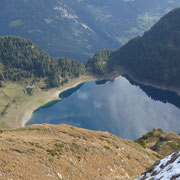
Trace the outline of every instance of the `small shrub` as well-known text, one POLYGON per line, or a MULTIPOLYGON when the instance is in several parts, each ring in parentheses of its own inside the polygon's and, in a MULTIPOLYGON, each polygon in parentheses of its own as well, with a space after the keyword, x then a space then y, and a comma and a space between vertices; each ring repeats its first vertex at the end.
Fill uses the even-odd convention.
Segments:
POLYGON ((110 142, 107 138, 106 141, 109 145, 110 143, 110 142))
POLYGON ((73 153, 75 153, 75 150, 72 148, 70 148, 73 153))
POLYGON ((136 142, 145 148, 146 148, 146 143, 144 139, 139 139, 134 142, 136 142))
POLYGON ((64 147, 64 144, 60 143, 57 143, 55 144, 56 148, 61 149, 64 147))
POLYGON ((81 159, 81 157, 80 156, 76 156, 79 162, 81 159))
POLYGON ((55 149, 48 149, 47 152, 51 154, 53 156, 57 155, 57 150, 55 149))
POLYGON ((33 148, 29 148, 31 149, 27 149, 27 152, 31 153, 37 151, 33 148))
POLYGON ((167 137, 164 137, 160 136, 159 139, 160 142, 165 141, 169 141, 171 139, 167 137))
POLYGON ((157 152, 161 151, 160 150, 160 142, 159 139, 156 143, 151 149, 157 152))
POLYGON ((109 146, 105 146, 103 147, 107 150, 110 150, 110 147, 109 146))
POLYGON ((144 140, 147 140, 149 138, 149 134, 146 134, 142 136, 143 141, 144 140))
POLYGON ((98 138, 102 141, 103 141, 105 140, 101 137, 98 138))
POLYGON ((164 131, 160 128, 156 130, 160 132, 160 133, 164 133, 164 131))
POLYGON ((119 146, 117 145, 114 146, 118 149, 119 149, 119 146))
POLYGON ((152 133, 154 134, 156 130, 157 129, 153 128, 152 133))
POLYGON ((75 135, 70 133, 69 136, 76 137, 75 135))

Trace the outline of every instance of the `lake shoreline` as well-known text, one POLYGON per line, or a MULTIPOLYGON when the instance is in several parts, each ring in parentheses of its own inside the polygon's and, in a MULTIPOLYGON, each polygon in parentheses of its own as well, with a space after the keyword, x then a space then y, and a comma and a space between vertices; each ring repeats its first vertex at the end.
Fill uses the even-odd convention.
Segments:
POLYGON ((18 116, 20 123, 20 127, 25 127, 27 122, 30 120, 35 110, 36 110, 42 106, 44 106, 46 104, 56 100, 62 100, 59 97, 60 93, 61 93, 67 90, 75 87, 82 83, 92 81, 96 81, 105 79, 105 77, 99 77, 92 75, 84 75, 77 78, 73 79, 69 81, 63 85, 57 88, 55 88, 51 89, 46 92, 42 92, 42 93, 45 97, 45 101, 44 102, 40 104, 36 103, 32 103, 27 105, 25 105, 26 109, 25 111, 21 110, 22 112, 18 113, 21 114, 18 116))
POLYGON ((34 112, 34 111, 48 103, 55 100, 60 100, 59 96, 60 94, 61 93, 67 90, 75 87, 82 83, 84 83, 90 81, 110 80, 114 79, 119 76, 125 74, 127 74, 133 81, 143 85, 145 85, 164 90, 172 91, 178 93, 176 94, 180 95, 180 89, 176 89, 167 87, 165 86, 157 85, 147 82, 144 81, 144 82, 138 80, 131 74, 126 72, 120 73, 119 73, 116 71, 114 71, 114 72, 104 76, 96 76, 91 74, 83 75, 78 78, 73 78, 75 79, 70 80, 62 86, 61 86, 57 88, 50 89, 46 91, 43 91, 36 95, 31 99, 28 101, 23 103, 21 107, 16 116, 16 127, 13 128, 21 128, 26 126, 26 124, 31 118, 34 112), (33 100, 37 98, 41 99, 39 101, 33 100))

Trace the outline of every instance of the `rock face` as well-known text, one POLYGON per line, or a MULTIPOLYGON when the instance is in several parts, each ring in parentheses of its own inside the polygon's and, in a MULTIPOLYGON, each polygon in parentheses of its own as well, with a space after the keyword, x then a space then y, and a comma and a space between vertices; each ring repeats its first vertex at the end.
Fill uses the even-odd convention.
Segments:
POLYGON ((144 173, 139 177, 135 180, 145 180, 145 179, 149 180, 151 179, 156 180, 160 179, 167 180, 179 180, 180 178, 180 151, 171 154, 160 161, 159 161, 156 163, 144 173))
POLYGON ((116 179, 133 179, 139 175, 155 162, 158 158, 156 153, 137 144, 137 143, 119 138, 107 132, 94 131, 82 129, 66 125, 50 125, 45 124, 41 125, 35 125, 24 128, 7 131, 0 131, 0 179, 44 179, 42 180, 50 179, 70 179, 74 180, 95 179, 111 180, 116 179))

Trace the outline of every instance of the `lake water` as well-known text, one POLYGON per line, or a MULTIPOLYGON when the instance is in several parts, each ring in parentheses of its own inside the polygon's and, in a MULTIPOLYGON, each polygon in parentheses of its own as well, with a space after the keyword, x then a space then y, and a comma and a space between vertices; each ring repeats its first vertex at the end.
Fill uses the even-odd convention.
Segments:
POLYGON ((133 140, 139 137, 143 134, 154 128, 161 128, 167 132, 172 131, 180 134, 180 97, 175 93, 154 88, 148 86, 144 86, 136 83, 127 78, 120 76, 112 81, 88 82, 80 85, 75 88, 66 91, 60 94, 62 101, 54 101, 42 107, 35 111, 32 118, 26 125, 43 123, 58 124, 62 123, 84 128, 94 130, 108 131, 120 137, 133 140))

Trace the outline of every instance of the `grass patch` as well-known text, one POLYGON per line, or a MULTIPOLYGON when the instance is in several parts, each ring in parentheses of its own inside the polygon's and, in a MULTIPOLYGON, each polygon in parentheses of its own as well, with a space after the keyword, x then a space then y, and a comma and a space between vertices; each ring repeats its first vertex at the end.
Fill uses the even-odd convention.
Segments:
POLYGON ((57 150, 55 149, 48 149, 47 152, 53 156, 58 155, 57 150))
POLYGON ((65 145, 61 143, 57 143, 56 142, 55 147, 54 149, 48 149, 47 152, 51 154, 53 156, 58 155, 62 155, 63 149, 62 149, 64 146, 65 145))
POLYGON ((81 159, 81 157, 80 156, 76 156, 76 157, 78 160, 79 162, 81 159))
POLYGON ((32 153, 37 151, 33 148, 29 148, 31 149, 27 149, 27 152, 32 153))
POLYGON ((62 149, 64 146, 64 144, 60 143, 56 143, 55 145, 57 149, 62 149))
POLYGON ((75 153, 75 150, 72 148, 70 148, 73 153, 75 153))
POLYGON ((101 137, 98 138, 102 141, 103 141, 105 140, 101 137))
POLYGON ((73 143, 73 145, 76 149, 80 149, 80 145, 79 145, 75 143, 73 143))
POLYGON ((110 150, 110 147, 109 146, 105 146, 103 147, 107 150, 110 150))
POLYGON ((29 142, 30 145, 40 148, 44 148, 37 142, 29 142))
POLYGON ((107 138, 106 141, 109 145, 110 143, 110 142, 107 138))
POLYGON ((174 151, 178 151, 180 148, 180 144, 177 144, 173 142, 169 142, 166 144, 174 150, 174 151))
POLYGON ((84 132, 82 132, 82 136, 83 135, 87 136, 88 134, 84 132))
POLYGON ((69 136, 74 137, 76 137, 76 135, 70 133, 69 136))
POLYGON ((23 131, 46 131, 49 129, 45 128, 16 128, 18 129, 13 129, 9 130, 10 132, 23 131))
POLYGON ((137 139, 135 142, 139 144, 144 148, 146 148, 146 141, 143 139, 137 139))
POLYGON ((154 156, 160 159, 163 157, 158 154, 154 153, 153 154, 154 156))
POLYGON ((55 162, 54 161, 54 159, 50 157, 49 156, 48 161, 51 163, 55 162))

